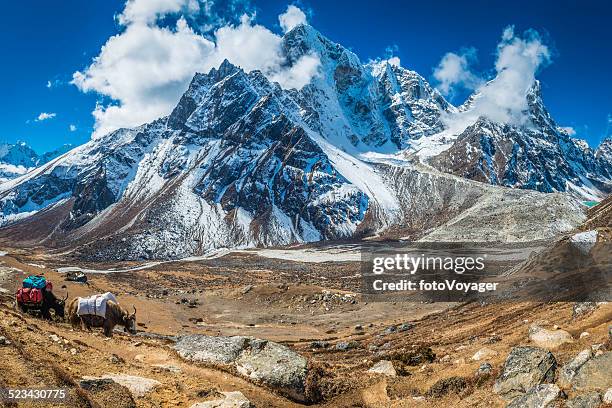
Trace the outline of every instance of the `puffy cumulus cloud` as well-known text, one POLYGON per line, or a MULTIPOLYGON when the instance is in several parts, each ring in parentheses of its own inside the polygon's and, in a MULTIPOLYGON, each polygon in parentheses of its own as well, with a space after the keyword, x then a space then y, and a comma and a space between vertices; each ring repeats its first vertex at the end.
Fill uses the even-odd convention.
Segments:
POLYGON ((189 28, 185 20, 181 18, 173 29, 144 24, 130 24, 122 34, 111 37, 102 48, 100 53, 85 71, 74 73, 72 83, 84 92, 93 91, 109 97, 118 102, 107 106, 98 104, 93 113, 96 120, 95 135, 101 135, 121 127, 135 126, 167 114, 186 87, 190 79, 197 70, 202 68, 203 63, 214 50, 214 43, 195 33, 189 28))
MULTIPOLYGON (((110 99, 109 103, 99 102, 93 112, 95 120, 94 138, 122 127, 133 127, 153 120, 170 113, 196 72, 207 72, 226 59, 247 71, 259 70, 270 79, 278 82, 284 88, 300 88, 309 83, 312 77, 317 74, 320 63, 317 55, 305 55, 290 67, 286 65, 281 48, 282 37, 262 26, 254 23, 250 17, 243 15, 238 24, 219 27, 210 39, 191 28, 185 16, 181 16, 174 26, 160 26, 159 22, 167 14, 186 13, 197 8, 191 1, 181 0, 153 1, 129 0, 119 20, 125 27, 122 32, 108 39, 98 55, 86 69, 74 73, 72 83, 84 92, 96 92, 110 99)), ((204 7, 204 3, 200 2, 198 7, 204 7)))
POLYGON ((567 126, 565 127, 559 127, 559 130, 569 135, 570 136, 575 136, 577 132, 576 131, 573 127, 567 126))
POLYGON ((387 58, 387 62, 391 65, 399 67, 400 65, 400 58, 395 56, 396 57, 392 57, 388 59, 387 58))
POLYGON ((528 107, 527 96, 528 91, 534 85, 537 71, 551 61, 551 51, 543 42, 539 34, 533 30, 526 31, 522 37, 515 34, 513 27, 508 27, 504 31, 500 42, 497 47, 497 56, 495 65, 496 77, 478 87, 469 109, 459 114, 447 118, 447 123, 452 130, 460 131, 483 115, 492 121, 517 125, 529 125, 527 111, 528 107))
POLYGON ((55 118, 56 117, 56 113, 41 112, 34 120, 38 122, 43 121, 55 118))
POLYGON ((70 132, 75 132, 77 129, 76 125, 72 124, 70 124, 69 127, 70 132))
POLYGON ((470 66, 476 59, 476 48, 470 48, 461 51, 459 54, 450 52, 444 55, 439 64, 434 71, 434 78, 439 82, 437 88, 445 95, 451 95, 456 87, 472 90, 476 89, 483 81, 479 76, 472 72, 470 66))
POLYGON ((192 14, 200 11, 200 3, 196 0, 128 0, 123 11, 118 17, 119 24, 128 25, 132 23, 151 23, 156 21, 158 17, 168 14, 183 12, 183 13, 192 14))
POLYGON ((296 26, 300 24, 306 24, 307 20, 306 14, 299 8, 293 5, 289 5, 287 9, 283 14, 279 15, 279 22, 282 29, 285 33, 291 30, 296 26))

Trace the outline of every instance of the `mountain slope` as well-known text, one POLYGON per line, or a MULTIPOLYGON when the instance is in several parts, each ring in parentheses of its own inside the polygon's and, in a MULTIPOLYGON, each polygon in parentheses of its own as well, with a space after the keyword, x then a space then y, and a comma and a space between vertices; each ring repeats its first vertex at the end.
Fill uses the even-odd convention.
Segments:
MULTIPOLYGON (((17 241, 75 250, 79 256, 98 259, 178 258, 201 254, 214 248, 265 246, 365 237, 420 237, 452 221, 489 219, 490 231, 481 237, 487 240, 517 240, 545 238, 574 227, 584 219, 582 211, 570 198, 493 187, 439 172, 427 166, 411 163, 402 150, 415 141, 437 136, 444 127, 444 117, 458 111, 417 74, 386 62, 363 65, 354 53, 330 41, 311 27, 301 25, 285 35, 283 46, 288 65, 305 55, 316 53, 321 61, 320 74, 301 90, 285 90, 256 70, 248 73, 226 61, 206 74, 196 74, 174 110, 166 117, 132 129, 121 129, 93 140, 16 179, 0 185, 0 235, 17 241), (508 206, 517 205, 525 214, 509 223, 508 218, 517 214, 500 212, 497 200, 508 206)), ((460 234, 457 228, 454 236, 474 240, 478 234, 460 234)))
MULTIPOLYGON (((584 199, 598 199, 612 191, 612 162, 609 155, 604 155, 603 150, 598 154, 589 149, 584 142, 572 138, 557 126, 542 101, 540 85, 537 81, 527 94, 528 112, 528 124, 521 126, 494 122, 482 116, 459 134, 454 136, 455 140, 447 149, 429 159, 429 163, 443 171, 464 177, 493 184, 519 188, 533 189, 544 192, 567 191, 584 199)), ((470 111, 469 104, 462 109, 470 111)))

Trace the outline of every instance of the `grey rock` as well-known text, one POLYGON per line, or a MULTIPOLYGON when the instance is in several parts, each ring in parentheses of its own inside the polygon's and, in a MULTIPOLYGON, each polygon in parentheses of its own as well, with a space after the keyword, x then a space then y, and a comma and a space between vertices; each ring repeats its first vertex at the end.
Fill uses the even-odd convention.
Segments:
POLYGON ((566 403, 566 408, 598 408, 602 401, 601 395, 597 392, 593 391, 578 395, 570 399, 566 403))
POLYGON ((549 349, 556 348, 565 343, 570 343, 574 341, 570 333, 564 330, 548 330, 536 325, 532 325, 529 330, 529 339, 539 347, 543 347, 549 349))
POLYGON ((492 365, 489 363, 484 363, 482 364, 481 364, 476 372, 476 376, 480 376, 490 374, 492 370, 492 365))
POLYGON ((587 361, 593 357, 593 351, 590 349, 586 349, 577 354, 576 357, 565 365, 563 365, 559 371, 559 384, 565 387, 570 386, 571 381, 576 375, 578 371, 587 361))
POLYGON ((218 337, 198 335, 181 336, 173 347, 181 357, 189 361, 233 369, 243 376, 255 383, 267 386, 286 396, 301 402, 306 401, 306 381, 308 360, 285 346, 274 342, 248 337, 239 336, 229 337, 218 337))
POLYGON ((263 383, 296 400, 301 401, 305 400, 305 385, 308 360, 285 346, 277 343, 267 341, 259 343, 256 340, 251 342, 250 347, 243 351, 235 362, 237 370, 241 374, 257 383, 263 383))
POLYGON ((94 390, 98 388, 102 388, 109 384, 115 384, 114 380, 107 378, 102 378, 86 377, 79 382, 81 388, 88 390, 94 390))
POLYGON ((558 386, 554 384, 539 384, 528 390, 525 394, 514 399, 508 404, 507 408, 544 408, 550 406, 551 402, 560 396, 561 391, 558 386))
POLYGON ((348 342, 343 342, 345 341, 341 342, 340 342, 335 345, 335 350, 340 351, 347 351, 351 349, 357 348, 360 344, 354 341, 348 342))
POLYGON ((555 357, 547 350, 541 348, 520 346, 512 349, 505 362, 502 373, 495 383, 493 389, 495 393, 499 394, 502 398, 510 400, 525 393, 535 386, 547 382, 551 382, 554 380, 557 363, 555 357))
POLYGON ((597 303, 595 302, 577 302, 573 305, 572 312, 572 316, 574 319, 582 316, 593 311, 597 308, 597 303))
POLYGON ((383 333, 384 334, 386 335, 391 334, 397 332, 398 328, 395 326, 389 326, 388 329, 387 327, 383 333))
POLYGON ((224 337, 205 336, 197 335, 181 336, 173 347, 181 357, 187 360, 211 365, 222 364, 229 364, 233 363, 247 346, 250 339, 242 336, 224 337))
POLYGON ((395 377, 397 374, 395 369, 391 361, 385 360, 381 360, 372 367, 367 371, 368 373, 381 374, 388 376, 395 377))
POLYGON ((604 395, 603 400, 604 403, 608 404, 612 404, 612 388, 608 388, 604 395))
POLYGON ((592 358, 582 365, 574 377, 572 381, 573 388, 579 391, 595 390, 603 392, 612 387, 612 358, 612 352, 607 352, 592 358))
POLYGON ((239 391, 235 391, 231 392, 222 392, 225 398, 221 399, 197 403, 192 405, 190 408, 252 408, 253 404, 239 391))
POLYGON ((319 341, 315 341, 311 342, 310 347, 314 349, 323 349, 329 347, 329 342, 325 341, 317 340, 319 341))
POLYGON ((397 329, 399 332, 403 332, 412 329, 414 326, 414 324, 408 323, 403 323, 397 327, 397 329))
POLYGON ((108 384, 108 379, 127 388, 134 397, 142 397, 162 385, 159 381, 147 378, 123 374, 105 374, 100 377, 93 377, 85 376, 81 382, 81 388, 84 384, 92 386, 98 386, 101 384, 108 384))

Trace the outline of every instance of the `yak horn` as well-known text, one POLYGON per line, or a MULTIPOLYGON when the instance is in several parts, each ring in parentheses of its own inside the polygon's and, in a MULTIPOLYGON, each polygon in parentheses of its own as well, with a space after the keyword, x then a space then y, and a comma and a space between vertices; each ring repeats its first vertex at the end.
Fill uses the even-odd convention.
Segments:
POLYGON ((134 313, 133 313, 135 316, 136 312, 136 308, 133 304, 134 313))
POLYGON ((63 300, 64 303, 68 298, 68 293, 66 293, 66 296, 63 300))

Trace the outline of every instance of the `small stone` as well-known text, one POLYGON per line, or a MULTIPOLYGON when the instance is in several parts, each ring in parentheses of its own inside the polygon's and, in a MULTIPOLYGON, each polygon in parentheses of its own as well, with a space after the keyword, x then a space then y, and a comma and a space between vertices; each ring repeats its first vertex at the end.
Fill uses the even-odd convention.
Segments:
POLYGON ((251 402, 239 391, 235 391, 231 392, 222 392, 224 398, 222 399, 215 400, 197 403, 192 405, 190 408, 252 408, 253 406, 251 402))
POLYGON ((358 343, 353 341, 349 342, 340 342, 335 345, 335 349, 338 351, 347 351, 358 347, 358 343))
POLYGON ((394 333, 397 331, 397 327, 395 326, 390 326, 382 333, 386 335, 394 333))
POLYGON ((360 332, 364 331, 364 329, 362 325, 356 325, 354 328, 355 331, 360 332))
POLYGON ((472 356, 472 360, 476 361, 485 360, 498 355, 498 352, 492 349, 488 348, 484 347, 486 348, 482 348, 479 350, 472 356))
POLYGON ((584 333, 583 331, 580 335, 580 339, 586 338, 586 337, 590 336, 590 333, 589 333, 585 331, 584 333))
POLYGON ((595 302, 578 302, 573 305, 573 309, 572 316, 575 319, 580 317, 593 311, 597 308, 597 303, 595 302))
POLYGON ((76 355, 78 351, 77 350, 76 348, 72 348, 71 347, 70 352, 72 355, 76 355))
POLYGON ((0 345, 10 345, 11 343, 6 337, 2 336, 0 336, 0 345))
POLYGON ((532 325, 529 330, 529 339, 538 346, 549 349, 553 349, 558 347, 563 344, 567 343, 571 343, 574 341, 570 333, 566 331, 562 330, 557 330, 553 331, 547 330, 541 327, 536 325, 532 325))
POLYGON ((49 336, 49 337, 52 341, 56 342, 60 342, 61 341, 60 337, 54 334, 52 335, 49 336))
POLYGON ((181 371, 180 367, 174 365, 168 364, 154 364, 151 366, 155 368, 159 371, 163 371, 176 374, 181 372, 181 371))
POLYGON ((115 354, 112 354, 110 358, 110 362, 114 364, 121 364, 125 363, 125 360, 119 356, 115 354))
POLYGON ((366 372, 370 373, 383 374, 387 376, 395 377, 397 374, 392 362, 386 360, 382 360, 378 362, 366 372))
POLYGON ((489 374, 492 372, 492 365, 489 363, 482 363, 476 372, 476 376, 488 375, 489 374))
POLYGON ((315 341, 311 342, 310 347, 314 349, 323 349, 329 347, 329 343, 330 342, 318 340, 320 341, 315 341))
POLYGON ((414 325, 410 323, 404 323, 400 325, 399 324, 398 328, 397 328, 399 332, 403 332, 411 329, 415 326, 414 325))
POLYGON ((451 356, 447 354, 445 355, 444 356, 440 358, 440 362, 446 363, 451 361, 451 356))
POLYGON ((604 403, 608 404, 612 404, 612 388, 608 388, 604 395, 603 400, 604 403))

